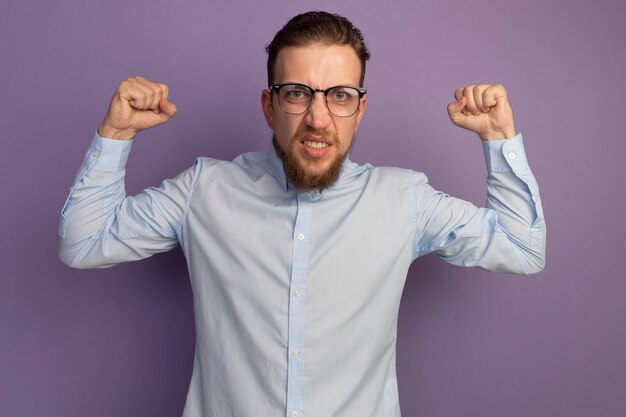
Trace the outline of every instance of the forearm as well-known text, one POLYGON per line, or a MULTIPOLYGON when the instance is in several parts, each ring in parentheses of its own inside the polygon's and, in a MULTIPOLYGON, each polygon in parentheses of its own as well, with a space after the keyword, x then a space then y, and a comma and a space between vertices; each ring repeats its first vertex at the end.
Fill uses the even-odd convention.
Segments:
POLYGON ((115 215, 116 208, 125 197, 124 180, 124 168, 130 149, 130 144, 117 143, 112 141, 106 142, 96 134, 86 154, 82 165, 75 179, 66 202, 62 210, 59 231, 59 256, 62 262, 70 266, 79 267, 85 267, 108 266, 102 263, 97 264, 88 262, 89 254, 95 251, 95 247, 103 244, 103 238, 107 230, 106 226, 110 218, 115 215))
POLYGON ((520 134, 511 141, 501 141, 501 146, 490 146, 495 143, 483 143, 487 165, 488 173, 487 184, 487 208, 493 210, 497 213, 498 223, 506 232, 511 241, 528 257, 530 262, 536 264, 539 270, 543 268, 545 261, 546 231, 541 199, 538 184, 527 162, 522 138, 520 134))
POLYGON ((539 272, 545 264, 546 231, 541 202, 539 198, 538 187, 530 170, 523 173, 500 172, 490 174, 488 180, 487 208, 495 212, 497 217, 497 226, 503 231, 504 235, 511 244, 509 252, 511 257, 520 257, 519 262, 523 267, 521 272, 525 274, 539 272))

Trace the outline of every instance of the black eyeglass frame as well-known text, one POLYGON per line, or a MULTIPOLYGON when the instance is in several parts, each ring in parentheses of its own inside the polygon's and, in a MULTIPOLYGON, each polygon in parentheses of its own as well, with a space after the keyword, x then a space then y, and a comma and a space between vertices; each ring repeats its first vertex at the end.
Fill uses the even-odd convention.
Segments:
POLYGON ((285 83, 281 84, 273 84, 268 86, 268 90, 275 93, 279 97, 280 89, 286 86, 298 86, 307 89, 311 94, 311 99, 306 109, 299 113, 293 113, 285 111, 280 103, 280 97, 279 100, 279 106, 285 113, 293 115, 299 115, 308 111, 312 103, 314 94, 319 92, 323 94, 325 98, 325 103, 327 108, 330 113, 337 117, 350 117, 357 113, 359 108, 362 97, 367 93, 367 89, 358 87, 343 85, 334 86, 324 89, 315 89, 307 85, 299 83, 285 83), (357 106, 354 112, 350 115, 340 116, 333 113, 328 105, 327 97, 329 92, 338 88, 349 88, 357 91, 359 98, 357 106))

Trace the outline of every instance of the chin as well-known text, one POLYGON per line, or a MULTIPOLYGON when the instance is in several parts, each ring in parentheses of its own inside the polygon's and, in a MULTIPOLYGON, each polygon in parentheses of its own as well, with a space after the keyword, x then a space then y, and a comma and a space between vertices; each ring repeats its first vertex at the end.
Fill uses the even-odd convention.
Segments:
POLYGON ((328 171, 330 167, 331 163, 325 161, 323 164, 317 163, 309 163, 300 161, 299 164, 301 168, 307 175, 314 176, 321 176, 325 175, 328 171))
POLYGON ((347 156, 347 153, 342 155, 330 155, 322 160, 312 161, 297 154, 293 149, 288 153, 283 150, 278 144, 274 136, 273 143, 278 155, 283 162, 283 167, 288 181, 294 186, 302 191, 317 190, 323 190, 332 187, 339 178, 344 160, 347 156))

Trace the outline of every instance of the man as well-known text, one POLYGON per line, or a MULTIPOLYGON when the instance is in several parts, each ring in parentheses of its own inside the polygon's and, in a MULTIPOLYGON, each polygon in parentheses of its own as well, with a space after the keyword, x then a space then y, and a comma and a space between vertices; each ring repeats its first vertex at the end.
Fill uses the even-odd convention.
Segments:
POLYGON ((400 416, 395 367, 396 322, 401 293, 410 263, 417 258, 433 251, 450 263, 495 271, 528 274, 538 272, 544 265, 545 231, 537 185, 529 169, 504 88, 499 85, 476 85, 458 89, 448 111, 453 124, 476 132, 483 142, 489 172, 487 208, 479 208, 432 189, 422 173, 409 170, 356 165, 347 158, 368 101, 363 84, 368 51, 360 32, 346 18, 321 12, 313 12, 293 17, 268 46, 268 89, 261 93, 261 107, 268 125, 273 131, 273 145, 267 152, 243 154, 231 163, 200 157, 194 166, 158 188, 150 188, 133 197, 124 198, 124 167, 132 139, 141 131, 168 121, 176 112, 176 106, 168 100, 168 86, 138 77, 121 82, 100 125, 62 213, 60 258, 68 265, 81 268, 110 266, 120 262, 139 259, 181 245, 187 260, 193 289, 197 339, 194 366, 184 416, 400 416))

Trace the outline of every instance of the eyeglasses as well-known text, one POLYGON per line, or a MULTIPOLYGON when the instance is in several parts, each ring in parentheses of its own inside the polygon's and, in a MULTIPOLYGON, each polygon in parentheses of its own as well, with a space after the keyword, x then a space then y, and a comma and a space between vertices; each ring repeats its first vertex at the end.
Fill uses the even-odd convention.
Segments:
POLYGON ((278 96, 279 106, 283 112, 293 115, 298 115, 304 113, 309 109, 314 95, 318 92, 323 93, 327 107, 331 114, 338 117, 348 117, 354 115, 357 111, 360 104, 360 100, 366 93, 367 89, 348 86, 336 86, 328 88, 324 90, 318 89, 314 89, 304 84, 292 83, 284 84, 270 85, 269 90, 278 96))

